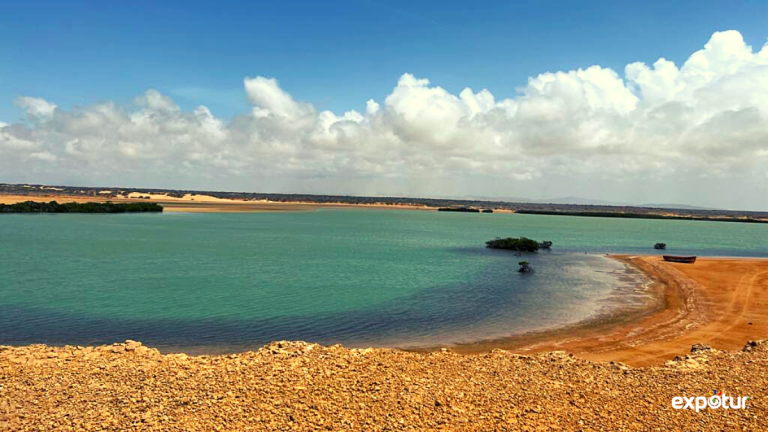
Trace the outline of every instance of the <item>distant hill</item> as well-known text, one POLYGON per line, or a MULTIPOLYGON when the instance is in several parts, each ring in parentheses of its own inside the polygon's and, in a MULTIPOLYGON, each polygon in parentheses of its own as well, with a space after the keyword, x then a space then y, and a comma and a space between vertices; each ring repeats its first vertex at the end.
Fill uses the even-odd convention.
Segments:
POLYGON ((477 201, 485 201, 515 203, 548 204, 559 205, 594 206, 629 207, 641 207, 659 209, 700 210, 722 210, 722 209, 670 203, 632 204, 624 202, 617 202, 571 196, 545 199, 533 199, 517 197, 501 197, 483 196, 467 195, 465 196, 445 196, 437 198, 477 201))
POLYGON ((498 202, 519 203, 525 203, 538 202, 528 198, 514 197, 485 196, 475 195, 466 195, 462 196, 438 196, 438 198, 455 199, 461 200, 480 201, 498 202))
POLYGON ((663 203, 661 204, 643 204, 638 207, 656 208, 667 209, 674 209, 697 210, 721 210, 716 208, 695 206, 682 204, 663 203))
POLYGON ((562 198, 531 200, 527 202, 543 204, 576 205, 599 206, 637 207, 668 209, 701 210, 721 210, 716 208, 696 206, 683 204, 667 203, 656 203, 642 204, 638 205, 626 203, 576 197, 562 197, 562 198))
POLYGON ((560 197, 562 198, 543 199, 531 201, 532 202, 543 204, 577 205, 613 206, 631 206, 631 204, 625 203, 615 202, 577 197, 560 197))

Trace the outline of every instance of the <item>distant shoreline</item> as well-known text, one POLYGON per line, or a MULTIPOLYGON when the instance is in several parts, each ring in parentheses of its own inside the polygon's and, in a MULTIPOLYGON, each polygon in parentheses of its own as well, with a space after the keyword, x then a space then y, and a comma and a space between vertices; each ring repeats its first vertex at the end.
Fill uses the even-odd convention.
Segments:
POLYGON ((721 221, 747 223, 768 223, 768 211, 746 211, 694 208, 684 206, 668 208, 602 204, 565 204, 485 199, 428 198, 394 196, 367 196, 213 191, 117 187, 87 187, 0 183, 0 196, 24 196, 28 199, 46 199, 51 196, 68 197, 73 199, 116 200, 134 199, 156 201, 164 205, 174 204, 172 211, 197 212, 250 212, 273 211, 306 211, 318 208, 346 208, 350 207, 434 210, 441 208, 491 209, 495 213, 517 213, 575 216, 721 221))
POLYGON ((202 213, 248 213, 312 211, 322 208, 352 208, 418 210, 437 211, 437 208, 412 205, 327 203, 295 202, 281 202, 229 200, 219 200, 206 196, 195 196, 191 198, 155 197, 148 199, 132 197, 101 197, 60 195, 0 195, 0 204, 13 204, 27 201, 42 202, 57 201, 61 203, 71 202, 82 203, 90 202, 103 203, 110 201, 116 203, 145 203, 150 202, 162 205, 165 212, 202 213))
MULTIPOLYGON (((26 201, 42 202, 57 201, 61 203, 73 202, 80 203, 94 202, 99 203, 111 202, 118 203, 145 203, 150 202, 162 205, 165 212, 204 213, 248 213, 311 211, 323 208, 359 208, 440 211, 441 207, 413 203, 409 204, 403 203, 398 204, 383 202, 357 203, 339 202, 287 201, 248 200, 220 198, 207 195, 196 195, 188 194, 181 197, 175 197, 161 194, 133 193, 127 196, 103 196, 56 194, 10 195, 0 193, 0 204, 14 204, 26 201)), ((549 210, 515 210, 507 208, 485 207, 478 207, 476 211, 470 212, 464 211, 459 213, 512 213, 534 215, 544 215, 662 220, 673 220, 768 224, 768 219, 758 219, 750 217, 728 217, 724 216, 704 217, 669 214, 645 213, 620 213, 604 211, 571 211, 549 210)))
POLYGON ((737 223, 753 223, 768 224, 768 219, 756 219, 744 217, 740 218, 712 217, 703 217, 675 215, 648 214, 628 213, 602 212, 579 212, 557 211, 521 210, 516 212, 520 214, 545 215, 588 217, 622 218, 633 219, 681 220, 696 221, 730 222, 737 223))

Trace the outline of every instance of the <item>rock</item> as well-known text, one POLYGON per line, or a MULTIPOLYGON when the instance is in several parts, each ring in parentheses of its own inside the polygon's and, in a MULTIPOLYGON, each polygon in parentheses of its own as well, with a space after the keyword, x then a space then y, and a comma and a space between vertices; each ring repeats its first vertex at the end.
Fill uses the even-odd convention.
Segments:
POLYGON ((142 346, 142 343, 140 342, 135 341, 131 340, 126 340, 124 343, 125 349, 128 351, 134 351, 138 348, 142 346))
POLYGON ((762 341, 748 341, 745 345, 743 349, 743 351, 747 352, 752 351, 752 349, 756 347, 761 344, 762 341))
POLYGON ((693 353, 703 351, 707 351, 713 349, 709 346, 704 344, 693 344, 691 348, 691 353, 693 353))
POLYGON ((610 364, 614 367, 621 370, 627 370, 629 369, 628 365, 625 364, 620 362, 611 361, 610 364))
POLYGON ((257 352, 208 356, 164 355, 133 340, 121 344, 75 350, 82 353, 74 361, 48 360, 47 352, 70 354, 65 349, 48 347, 13 347, 0 352, 0 430, 362 430, 374 432, 408 430, 454 430, 469 431, 510 430, 763 430, 760 421, 764 408, 756 398, 752 412, 732 413, 708 410, 698 415, 682 415, 670 409, 671 397, 704 395, 714 384, 738 395, 762 395, 768 383, 764 369, 768 356, 762 341, 751 341, 744 347, 753 350, 749 355, 696 348, 692 354, 666 363, 667 367, 631 367, 619 362, 605 363, 591 362, 565 352, 538 353, 524 356, 497 349, 486 355, 463 355, 437 350, 428 354, 390 349, 357 350, 297 342, 275 342, 257 352), (23 365, 12 362, 14 358, 24 359, 23 365), (112 354, 123 347, 125 355, 112 354))

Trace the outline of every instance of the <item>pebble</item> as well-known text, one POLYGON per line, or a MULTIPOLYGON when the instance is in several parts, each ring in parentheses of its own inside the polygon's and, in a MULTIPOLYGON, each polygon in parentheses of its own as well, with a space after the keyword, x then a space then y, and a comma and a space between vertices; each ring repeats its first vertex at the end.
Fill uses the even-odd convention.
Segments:
POLYGON ((444 349, 426 354, 389 349, 350 350, 337 345, 328 347, 304 342, 275 342, 256 351, 218 356, 164 355, 131 339, 124 343, 98 347, 0 346, 0 430, 19 431, 46 430, 76 431, 87 430, 163 431, 184 430, 253 430, 257 431, 314 430, 382 431, 429 430, 486 431, 557 430, 761 430, 768 410, 766 402, 768 343, 751 340, 741 352, 726 352, 695 344, 690 353, 657 367, 634 368, 620 362, 600 363, 586 361, 561 351, 524 356, 498 350, 482 355, 459 355, 444 349), (713 388, 734 396, 751 396, 748 410, 674 410, 670 403, 674 396, 707 396, 713 388))

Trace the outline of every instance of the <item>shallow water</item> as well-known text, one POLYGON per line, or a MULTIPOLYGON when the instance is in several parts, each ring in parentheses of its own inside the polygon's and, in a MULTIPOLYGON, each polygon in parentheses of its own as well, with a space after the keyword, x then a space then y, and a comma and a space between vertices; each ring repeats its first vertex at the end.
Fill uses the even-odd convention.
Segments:
POLYGON ((667 253, 726 256, 768 256, 767 226, 753 224, 502 214, 473 214, 391 210, 343 209, 299 213, 60 215, 3 215, 0 220, 0 344, 83 344, 106 343, 132 338, 168 350, 193 347, 210 352, 249 349, 278 338, 360 346, 423 346, 494 338, 576 322, 603 310, 617 287, 640 283, 643 279, 603 253, 654 253, 652 245, 660 240, 669 244, 667 253), (554 251, 525 255, 536 270, 531 276, 516 273, 518 258, 511 252, 484 249, 484 242, 497 236, 521 236, 554 241, 554 251))

